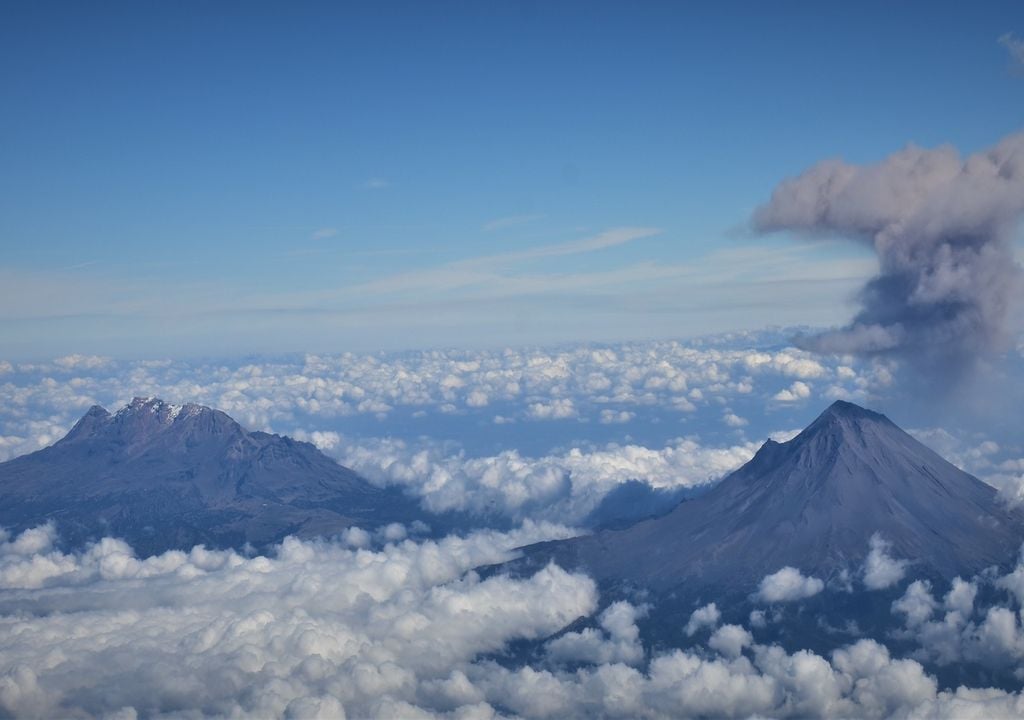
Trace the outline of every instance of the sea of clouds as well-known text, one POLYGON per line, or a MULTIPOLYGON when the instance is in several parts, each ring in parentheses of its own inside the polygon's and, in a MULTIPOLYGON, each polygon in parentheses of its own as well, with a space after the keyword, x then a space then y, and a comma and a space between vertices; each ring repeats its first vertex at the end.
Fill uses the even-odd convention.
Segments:
MULTIPOLYGON (((74 553, 62 552, 51 525, 0 540, 0 716, 542 717, 807 716, 993 717, 1024 714, 1024 699, 998 688, 942 687, 934 671, 963 660, 1011 673, 1024 657, 1024 565, 1005 575, 987 573, 940 589, 915 576, 911 559, 892 557, 884 537, 873 538, 867 563, 845 589, 785 567, 763 579, 755 594, 761 606, 744 624, 724 624, 713 599, 687 621, 688 648, 654 650, 643 643, 638 625, 652 609, 640 602, 606 602, 591 579, 550 565, 530 577, 512 578, 476 570, 510 559, 522 544, 569 536, 607 493, 633 479, 655 488, 701 488, 748 460, 767 436, 786 440, 838 397, 873 406, 898 388, 900 366, 890 359, 813 355, 790 345, 788 332, 724 336, 693 341, 376 355, 295 356, 227 361, 116 360, 79 355, 32 363, 0 362, 0 459, 33 451, 58 440, 93 403, 116 409, 137 395, 222 408, 246 426, 305 439, 374 482, 402 486, 430 511, 457 510, 505 524, 430 541, 355 529, 318 543, 289 539, 265 558, 199 548, 142 559, 114 537, 74 553), (821 595, 851 589, 896 593, 891 612, 898 652, 874 638, 836 646, 830 652, 784 649, 768 640, 773 617, 821 595)), ((1024 451, 1004 438, 918 419, 901 423, 952 461, 1002 488, 1008 501, 1021 500, 1024 451)))
POLYGON ((972 661, 1014 668, 1024 656, 1020 601, 1024 598, 1024 564, 1005 576, 958 580, 944 597, 935 598, 928 583, 899 576, 907 590, 891 609, 903 632, 919 637, 920 649, 910 657, 896 657, 878 640, 864 639, 837 647, 826 655, 804 650, 792 652, 757 638, 778 608, 827 590, 795 571, 766 577, 759 592, 765 605, 746 625, 722 624, 714 603, 694 611, 686 630, 695 643, 684 649, 652 651, 641 642, 637 621, 650 609, 621 601, 603 607, 594 581, 550 565, 525 578, 477 574, 473 568, 509 559, 523 543, 567 536, 567 528, 529 522, 514 532, 479 531, 459 538, 367 546, 360 532, 318 543, 287 538, 270 557, 250 557, 198 547, 138 560, 124 542, 109 538, 72 555, 56 549, 53 527, 42 526, 0 543, 0 713, 17 717, 427 717, 496 718, 746 716, 829 717, 1002 717, 1024 713, 1022 696, 994 688, 942 688, 922 663, 972 661), (1007 590, 1006 606, 975 607, 979 584, 1007 590), (526 663, 503 651, 516 641, 533 641, 539 648, 526 663), (579 631, 558 632, 578 618, 597 615, 595 625, 579 631))
POLYGON ((894 410, 893 418, 952 461, 1018 497, 1024 484, 1024 448, 1011 437, 979 435, 977 428, 936 427, 928 414, 915 415, 890 397, 898 388, 898 364, 888 359, 816 355, 791 346, 792 332, 777 331, 716 336, 697 340, 468 351, 439 350, 391 354, 306 355, 226 361, 117 360, 92 356, 70 356, 42 362, 0 362, 0 461, 56 442, 93 403, 115 410, 136 396, 157 397, 176 403, 195 402, 223 410, 248 428, 287 434, 310 443, 379 484, 401 485, 430 511, 458 510, 515 523, 527 518, 572 524, 581 522, 613 488, 633 479, 658 489, 702 488, 747 461, 767 437, 785 441, 836 398, 894 410))

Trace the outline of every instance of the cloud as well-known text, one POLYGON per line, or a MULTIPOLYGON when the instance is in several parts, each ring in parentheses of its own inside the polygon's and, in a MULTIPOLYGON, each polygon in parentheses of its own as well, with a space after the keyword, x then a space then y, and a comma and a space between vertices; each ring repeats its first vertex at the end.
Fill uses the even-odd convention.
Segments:
POLYGON ((704 628, 713 628, 719 621, 721 617, 721 613, 718 609, 715 603, 710 603, 694 611, 691 615, 685 627, 686 636, 692 636, 704 628))
MULTIPOLYGON (((464 572, 475 565, 508 558, 510 546, 548 534, 536 528, 514 535, 479 534, 432 543, 399 543, 374 552, 287 539, 274 557, 244 558, 230 552, 173 552, 139 562, 123 544, 108 538, 81 555, 59 555, 66 567, 29 595, 1 594, 0 710, 16 715, 100 715, 127 707, 146 715, 161 713, 279 716, 321 703, 360 718, 387 714, 380 701, 417 701, 417 684, 447 678, 453 670, 518 638, 542 638, 596 608, 594 582, 551 566, 522 581, 499 577, 483 580, 464 572), (22 616, 23 610, 48 608, 46 615, 22 616)), ((18 538, 14 552, 26 563, 54 556, 46 540, 18 538)))
POLYGON ((1019 67, 1024 67, 1024 41, 1012 33, 1006 33, 998 38, 999 44, 1003 46, 1008 52, 1012 61, 1019 67))
POLYGON ((537 457, 526 456, 514 449, 484 457, 468 457, 462 453, 448 454, 438 444, 413 444, 394 439, 347 440, 321 435, 322 446, 342 463, 377 483, 403 485, 431 511, 462 510, 491 517, 496 513, 514 521, 527 517, 581 523, 607 493, 620 484, 638 479, 654 488, 697 487, 711 483, 751 458, 758 447, 756 442, 724 447, 704 447, 693 439, 681 438, 662 448, 654 449, 632 444, 610 444, 585 451, 579 448, 537 457))
POLYGON ((789 388, 781 390, 773 396, 773 400, 784 403, 792 403, 809 398, 811 394, 811 388, 808 384, 801 381, 794 381, 789 388))
POLYGON ((824 582, 816 577, 805 577, 795 568, 787 566, 774 573, 763 578, 759 585, 756 597, 769 603, 798 601, 816 595, 824 589, 824 582))
POLYGON ((759 337, 745 336, 725 342, 710 339, 689 343, 668 341, 469 351, 436 350, 388 355, 352 353, 245 359, 212 363, 162 360, 83 362, 70 371, 67 362, 18 363, 0 384, 0 460, 40 449, 58 440, 93 403, 115 410, 136 395, 161 397, 173 403, 196 402, 224 410, 247 428, 287 434, 313 443, 334 458, 380 484, 402 485, 433 510, 463 510, 505 522, 532 516, 580 523, 613 488, 632 479, 665 489, 706 486, 750 459, 783 406, 769 407, 767 417, 755 410, 799 376, 834 377, 848 398, 879 386, 874 364, 853 363, 840 379, 831 359, 818 360, 798 349, 758 350, 759 337), (518 423, 519 434, 481 433, 479 423, 492 424, 495 416, 518 423), (528 453, 512 450, 532 422, 546 424, 528 453), (621 434, 602 432, 620 423, 637 438, 614 443, 586 441, 621 434), (752 442, 732 431, 738 419, 747 420, 752 442), (386 417, 389 437, 383 438, 379 418, 386 417), (445 416, 437 431, 431 418, 445 416))
POLYGON ((547 216, 543 214, 527 214, 502 217, 487 222, 480 228, 486 232, 492 232, 499 231, 544 219, 547 216))
POLYGON ((278 353, 282 347, 316 347, 332 351, 394 349, 464 345, 534 344, 542 342, 691 335, 751 326, 751 322, 836 324, 847 311, 839 294, 862 282, 874 268, 871 259, 836 257, 817 246, 793 246, 784 252, 758 247, 715 253, 684 263, 664 261, 652 245, 647 256, 628 263, 579 263, 587 245, 571 246, 584 238, 494 256, 470 257, 451 263, 404 270, 382 265, 368 275, 324 289, 311 287, 302 272, 284 273, 277 289, 254 288, 243 276, 215 283, 200 279, 168 281, 165 274, 136 267, 113 283, 89 274, 0 269, 0 309, 5 310, 6 352, 22 356, 74 352, 208 356, 214 344, 220 353, 278 353), (553 249, 562 254, 533 257, 532 250, 553 249), (171 307, 160 300, 170 294, 180 299, 171 307))
POLYGON ((558 244, 538 247, 516 252, 493 256, 490 261, 530 260, 535 259, 587 253, 621 245, 655 236, 661 233, 661 229, 644 227, 623 227, 611 229, 590 237, 558 244))
POLYGON ((630 422, 635 419, 637 413, 624 410, 616 411, 609 409, 602 409, 600 412, 599 421, 603 424, 625 424, 630 422))
POLYGON ((324 227, 316 230, 310 235, 310 239, 315 240, 322 240, 332 238, 337 236, 341 233, 336 227, 324 227))
POLYGON ((1012 674, 1019 679, 1018 667, 1024 656, 1024 627, 1021 623, 1024 564, 1019 563, 1006 575, 999 576, 993 568, 969 580, 958 577, 954 578, 941 602, 932 594, 932 583, 925 580, 915 580, 892 606, 892 613, 903 616, 903 630, 890 633, 895 639, 914 642, 920 647, 914 654, 915 658, 941 666, 954 665, 968 665, 1012 674))
MULTIPOLYGON (((585 254, 655 236, 661 232, 658 228, 634 227, 617 227, 577 240, 464 259, 438 266, 390 275, 347 287, 341 293, 344 297, 399 294, 406 296, 416 292, 416 302, 422 303, 423 293, 439 292, 448 294, 483 289, 492 297, 507 297, 519 295, 556 292, 560 294, 576 289, 634 281, 655 275, 677 272, 666 268, 637 266, 581 275, 568 275, 564 273, 523 273, 518 269, 522 264, 544 259, 585 254)), ((329 298, 318 296, 310 299, 319 304, 329 298)))
MULTIPOLYGON (((1016 716, 1024 700, 1017 694, 991 688, 944 690, 916 659, 894 657, 883 644, 866 638, 824 654, 757 643, 749 629, 733 624, 717 627, 721 615, 712 603, 692 614, 692 631, 715 628, 704 645, 653 652, 643 646, 638 625, 647 609, 619 600, 598 613, 595 626, 560 633, 572 622, 593 616, 601 605, 593 580, 549 565, 527 578, 479 577, 472 568, 510 558, 514 546, 563 534, 559 528, 530 525, 512 533, 481 532, 437 541, 402 541, 367 550, 344 542, 285 540, 273 556, 250 557, 199 548, 138 560, 127 546, 109 538, 76 555, 55 551, 52 527, 40 528, 0 542, 0 563, 40 568, 47 559, 63 566, 0 590, 0 712, 16 716, 180 716, 484 717, 565 718, 604 717, 657 718, 686 716, 913 717, 1016 716), (515 641, 542 643, 534 662, 496 662, 495 655, 515 641)), ((1024 645, 1019 623, 1007 608, 990 608, 979 623, 956 621, 968 648, 1012 664, 1024 645)), ((970 618, 976 594, 970 583, 954 582, 942 605, 949 614, 970 618)), ((928 586, 914 584, 929 598, 928 586)))
POLYGON ((525 667, 518 669, 492 668, 471 678, 492 705, 504 706, 519 716, 535 718, 615 717, 644 718, 689 717, 949 717, 1014 715, 1021 696, 993 689, 977 691, 963 686, 954 692, 939 691, 936 681, 916 661, 893 658, 885 646, 867 639, 835 650, 830 659, 805 650, 788 653, 776 646, 751 645, 735 625, 719 631, 719 647, 710 652, 673 650, 652 659, 645 673, 622 664, 607 664, 570 673, 525 667), (723 642, 731 633, 738 642, 723 642))
POLYGON ((375 177, 369 179, 364 182, 363 187, 370 190, 382 190, 390 187, 391 183, 386 179, 379 177, 375 177))
POLYGON ((723 417, 723 421, 729 426, 735 428, 740 428, 749 424, 747 420, 731 412, 726 412, 723 417))
POLYGON ((740 657, 744 649, 753 644, 753 635, 741 626, 729 624, 718 628, 711 636, 708 642, 708 646, 727 658, 734 659, 740 657))
POLYGON ((625 601, 619 601, 610 605, 599 617, 599 629, 587 628, 582 631, 566 633, 551 641, 545 647, 547 656, 556 662, 579 662, 593 664, 620 663, 637 666, 643 661, 645 654, 640 639, 640 631, 635 622, 646 613, 644 607, 637 607, 625 601))
POLYGON ((873 165, 853 165, 840 160, 826 160, 776 187, 769 202, 756 211, 753 224, 761 232, 788 230, 817 235, 837 234, 866 242, 877 252, 879 273, 859 292, 860 311, 846 328, 805 338, 804 346, 820 352, 895 355, 934 371, 958 375, 971 368, 978 357, 989 356, 1008 346, 1012 320, 1021 292, 1021 270, 1013 254, 1012 231, 1024 208, 1024 133, 1008 136, 991 149, 963 158, 950 146, 927 150, 912 145, 873 165))
POLYGON ((538 420, 565 419, 576 417, 577 413, 573 401, 567 398, 561 398, 546 402, 531 403, 528 408, 528 416, 538 420))
POLYGON ((86 370, 94 370, 104 368, 110 366, 114 360, 108 357, 89 355, 73 354, 57 358, 53 361, 56 366, 65 371, 86 370))
POLYGON ((55 422, 51 420, 37 420, 19 419, 8 424, 17 425, 17 431, 25 434, 13 435, 0 435, 0 461, 39 450, 52 444, 64 436, 71 427, 70 422, 55 422))
POLYGON ((878 590, 888 588, 902 580, 905 574, 908 561, 894 559, 888 554, 891 544, 885 541, 878 532, 871 536, 869 543, 870 549, 864 565, 864 583, 869 590, 878 590))
POLYGON ((902 597, 893 603, 892 609, 896 612, 902 613, 906 618, 907 625, 911 627, 919 626, 929 619, 936 608, 936 604, 930 592, 930 583, 922 580, 917 580, 910 584, 902 597))

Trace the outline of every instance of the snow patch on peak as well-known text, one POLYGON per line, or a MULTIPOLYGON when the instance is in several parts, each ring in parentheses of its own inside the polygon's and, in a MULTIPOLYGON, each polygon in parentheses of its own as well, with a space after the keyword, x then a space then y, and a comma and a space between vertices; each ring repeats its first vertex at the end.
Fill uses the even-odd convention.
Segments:
POLYGON ((137 415, 143 413, 154 415, 164 424, 170 424, 181 418, 190 418, 202 414, 206 407, 192 403, 178 404, 168 403, 159 398, 150 398, 136 396, 132 401, 117 412, 118 418, 133 414, 137 415))

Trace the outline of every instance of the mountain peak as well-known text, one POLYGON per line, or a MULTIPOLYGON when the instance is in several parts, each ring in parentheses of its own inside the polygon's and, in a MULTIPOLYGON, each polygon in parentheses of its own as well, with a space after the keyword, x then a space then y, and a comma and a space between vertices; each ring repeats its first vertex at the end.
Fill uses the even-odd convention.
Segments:
POLYGON ((806 441, 823 437, 832 437, 844 441, 860 438, 867 433, 877 437, 891 434, 904 435, 904 432, 883 414, 867 409, 848 401, 838 400, 827 408, 793 440, 806 441))
POLYGON ((837 400, 824 410, 822 414, 828 414, 842 416, 877 416, 880 414, 862 407, 852 402, 844 400, 837 400))
POLYGON ((132 401, 112 414, 99 405, 92 406, 59 443, 94 441, 98 442, 104 439, 119 438, 119 442, 134 445, 140 442, 147 442, 168 433, 174 435, 189 434, 195 437, 204 437, 229 435, 236 436, 244 435, 245 431, 226 414, 208 407, 192 403, 178 404, 169 403, 159 398, 135 396, 132 401))
POLYGON ((113 414, 98 406, 91 407, 66 437, 49 447, 0 464, 0 525, 17 531, 54 519, 63 539, 74 546, 110 533, 126 539, 140 552, 156 552, 203 543, 217 547, 273 544, 289 533, 307 537, 334 533, 353 524, 369 527, 421 519, 420 509, 399 490, 376 487, 310 445, 267 433, 247 431, 224 412, 197 404, 172 404, 157 398, 137 397, 113 414))
POLYGON ((115 417, 146 415, 154 415, 167 422, 172 422, 180 416, 188 417, 202 414, 215 412, 211 408, 191 403, 180 405, 168 403, 159 398, 135 396, 130 403, 118 411, 115 417))
POLYGON ((811 428, 820 422, 840 422, 853 423, 872 422, 895 426, 885 415, 865 408, 849 401, 837 400, 822 412, 818 417, 807 429, 811 428))
POLYGON ((65 437, 64 441, 72 440, 79 437, 88 436, 94 433, 98 427, 102 426, 108 422, 111 416, 107 410, 99 405, 93 405, 89 409, 79 420, 73 427, 65 437))
POLYGON ((994 489, 951 465, 879 413, 840 400, 828 408, 800 434, 786 443, 766 443, 752 459, 702 496, 679 505, 671 513, 615 533, 609 531, 550 545, 558 560, 587 567, 597 579, 624 580, 664 588, 693 584, 694 589, 715 585, 750 592, 763 577, 788 565, 825 579, 843 571, 855 572, 869 552, 870 538, 877 532, 889 542, 895 557, 914 558, 925 571, 948 580, 1013 560, 1024 526, 1024 517, 1000 505, 994 489))

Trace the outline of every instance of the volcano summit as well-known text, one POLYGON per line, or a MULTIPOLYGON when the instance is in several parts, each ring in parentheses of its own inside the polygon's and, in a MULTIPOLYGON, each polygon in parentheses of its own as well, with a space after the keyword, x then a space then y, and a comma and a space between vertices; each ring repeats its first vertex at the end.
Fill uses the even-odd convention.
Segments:
POLYGON ((306 537, 336 533, 352 524, 371 529, 392 522, 410 522, 423 517, 416 504, 396 489, 378 488, 321 453, 313 445, 277 435, 247 431, 225 413, 196 404, 172 405, 157 399, 137 398, 113 415, 98 405, 90 409, 63 439, 48 448, 0 464, 0 525, 15 532, 53 520, 63 541, 73 546, 108 534, 126 539, 141 555, 203 543, 215 547, 266 546, 290 534, 306 537))
POLYGON ((580 538, 541 544, 526 549, 528 565, 553 559, 564 567, 583 569, 603 583, 638 585, 658 592, 687 595, 710 590, 740 595, 755 591, 763 578, 788 566, 824 580, 854 576, 861 571, 875 534, 891 544, 891 555, 909 561, 915 576, 947 582, 958 575, 968 577, 990 566, 1007 564, 1015 558, 1024 539, 1024 515, 1001 504, 993 488, 949 463, 881 415, 842 400, 833 404, 799 435, 784 444, 768 440, 748 463, 731 474, 703 496, 682 502, 669 514, 619 530, 609 530, 580 538))

